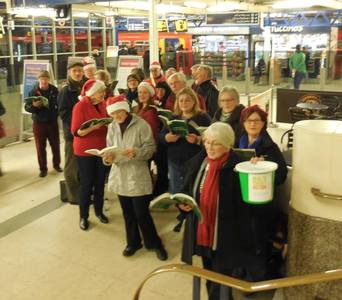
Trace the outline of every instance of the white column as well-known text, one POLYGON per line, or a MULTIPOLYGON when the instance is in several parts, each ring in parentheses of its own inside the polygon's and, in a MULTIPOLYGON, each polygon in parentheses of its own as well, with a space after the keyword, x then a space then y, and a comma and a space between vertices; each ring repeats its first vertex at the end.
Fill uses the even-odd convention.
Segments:
POLYGON ((157 19, 158 18, 156 4, 156 0, 149 0, 149 34, 150 54, 150 62, 157 61, 159 61, 159 40, 158 36, 157 19))

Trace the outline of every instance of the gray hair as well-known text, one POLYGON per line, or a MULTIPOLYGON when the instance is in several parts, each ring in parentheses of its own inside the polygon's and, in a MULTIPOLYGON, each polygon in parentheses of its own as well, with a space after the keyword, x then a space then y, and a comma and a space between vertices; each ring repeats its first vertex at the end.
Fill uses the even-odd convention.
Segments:
POLYGON ((186 78, 184 74, 180 72, 177 72, 173 74, 167 79, 168 84, 170 81, 170 80, 174 79, 176 77, 181 81, 185 83, 186 85, 187 81, 186 78))
POLYGON ((229 124, 222 122, 216 122, 212 124, 204 131, 203 136, 204 140, 205 139, 209 136, 213 138, 219 143, 228 149, 230 149, 234 146, 235 140, 235 134, 232 128, 229 124))
POLYGON ((213 71, 212 67, 211 67, 207 65, 201 65, 198 67, 198 71, 202 71, 202 70, 206 72, 207 76, 207 77, 211 79, 212 77, 213 71))
POLYGON ((240 102, 240 99, 238 91, 233 87, 231 86, 226 86, 222 87, 219 93, 218 97, 218 101, 220 104, 221 95, 224 93, 228 93, 234 99, 238 102, 240 102))

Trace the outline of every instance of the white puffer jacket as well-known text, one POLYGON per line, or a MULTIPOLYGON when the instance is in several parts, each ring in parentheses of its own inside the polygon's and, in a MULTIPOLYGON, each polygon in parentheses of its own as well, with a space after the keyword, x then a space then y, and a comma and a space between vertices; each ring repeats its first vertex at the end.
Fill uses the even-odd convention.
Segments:
POLYGON ((148 165, 148 161, 156 150, 156 146, 150 126, 146 121, 135 115, 133 115, 131 121, 124 132, 123 136, 122 136, 119 124, 115 122, 111 123, 108 128, 107 139, 107 147, 112 146, 116 146, 123 149, 132 148, 136 149, 136 156, 130 160, 123 158, 114 161, 112 165, 108 181, 108 189, 112 192, 119 195, 132 197, 152 194, 152 181, 150 171, 148 165))

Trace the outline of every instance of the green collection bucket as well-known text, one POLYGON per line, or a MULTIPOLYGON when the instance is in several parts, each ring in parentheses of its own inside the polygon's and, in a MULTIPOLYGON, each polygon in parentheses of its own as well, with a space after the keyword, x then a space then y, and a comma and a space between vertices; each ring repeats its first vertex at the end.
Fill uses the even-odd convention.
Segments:
POLYGON ((243 201, 249 204, 255 204, 255 205, 268 203, 273 200, 274 184, 274 180, 275 172, 278 167, 278 164, 273 162, 267 161, 260 161, 253 165, 250 161, 240 163, 235 166, 235 170, 239 173, 240 184, 242 195, 243 201))

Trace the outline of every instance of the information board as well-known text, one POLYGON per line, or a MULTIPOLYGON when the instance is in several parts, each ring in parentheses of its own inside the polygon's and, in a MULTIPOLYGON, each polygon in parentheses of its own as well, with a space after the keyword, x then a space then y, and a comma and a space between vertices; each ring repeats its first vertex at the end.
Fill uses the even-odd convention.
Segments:
POLYGON ((214 14, 208 14, 207 17, 207 22, 205 22, 209 25, 230 24, 236 25, 237 24, 251 25, 255 25, 259 24, 259 13, 257 12, 253 12, 247 13, 236 13, 214 14))
MULTIPOLYGON (((27 97, 29 93, 37 83, 38 79, 38 75, 41 70, 45 70, 50 72, 50 76, 52 80, 53 79, 53 75, 51 71, 49 60, 24 60, 23 82, 23 99, 27 97)), ((53 82, 53 80, 50 81, 53 82)))
POLYGON ((141 56, 134 56, 124 55, 119 57, 116 80, 118 80, 118 85, 117 83, 116 90, 120 88, 124 89, 127 88, 127 77, 131 72, 132 69, 138 67, 143 69, 143 60, 141 56))

